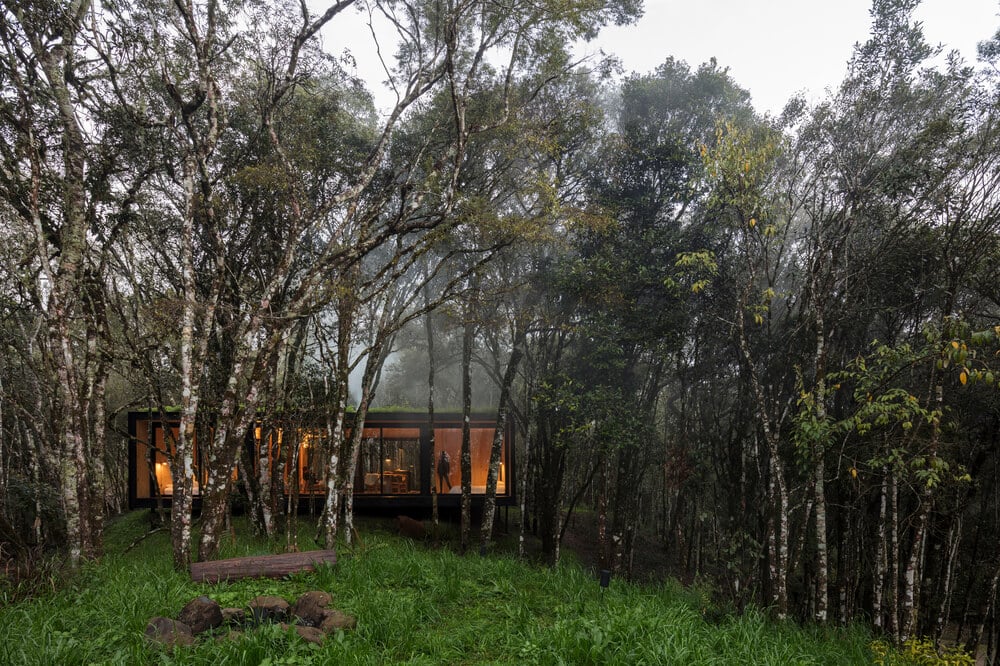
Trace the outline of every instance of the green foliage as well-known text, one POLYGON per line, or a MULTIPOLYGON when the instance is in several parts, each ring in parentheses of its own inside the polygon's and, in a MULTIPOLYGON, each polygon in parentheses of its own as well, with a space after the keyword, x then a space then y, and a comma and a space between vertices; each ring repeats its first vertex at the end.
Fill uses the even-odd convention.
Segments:
POLYGON ((924 638, 913 638, 904 642, 900 651, 894 650, 887 642, 879 640, 871 643, 870 648, 875 657, 872 663, 876 666, 973 666, 976 662, 975 658, 960 648, 956 647, 946 648, 937 648, 932 640, 924 638))
MULTIPOLYGON (((552 569, 534 567, 507 557, 460 557, 447 550, 427 550, 378 529, 365 533, 366 549, 342 556, 337 565, 278 581, 252 580, 220 585, 193 584, 187 575, 171 570, 166 533, 153 534, 124 555, 121 551, 144 532, 145 514, 137 511, 118 520, 109 528, 107 558, 87 566, 72 586, 0 609, 0 662, 14 664, 382 664, 386 663, 630 664, 820 664, 871 663, 870 638, 863 630, 805 630, 790 624, 775 625, 759 612, 725 617, 716 625, 704 591, 683 588, 675 583, 644 587, 616 581, 603 594, 593 577, 574 564, 552 569), (238 640, 216 642, 210 639, 170 654, 146 645, 142 634, 147 620, 154 615, 174 616, 191 597, 204 593, 223 603, 237 605, 258 594, 275 594, 291 599, 307 589, 324 589, 333 595, 335 605, 359 618, 358 631, 331 635, 322 647, 308 644, 274 626, 248 631, 238 640)), ((232 552, 260 552, 266 543, 242 539, 230 547, 232 552)))
MULTIPOLYGON (((942 370, 950 369, 955 372, 961 385, 982 383, 987 386, 998 387, 996 370, 1000 367, 1000 326, 974 331, 967 322, 959 320, 948 320, 944 333, 954 337, 944 343, 937 362, 937 369, 942 370)), ((927 334, 929 343, 940 342, 943 336, 932 332, 927 334)))
POLYGON ((728 120, 720 120, 716 125, 714 145, 702 144, 699 148, 707 175, 713 185, 713 192, 709 204, 722 212, 730 212, 730 223, 743 229, 747 232, 770 238, 776 234, 776 222, 772 217, 766 194, 773 173, 775 162, 782 149, 781 138, 776 132, 761 124, 745 127, 728 120))
MULTIPOLYGON (((874 468, 891 467, 900 473, 908 474, 919 484, 932 488, 947 482, 966 483, 972 480, 962 465, 945 459, 939 446, 928 447, 933 430, 941 430, 947 412, 922 402, 903 381, 914 369, 925 368, 934 357, 938 356, 938 371, 944 371, 947 365, 941 359, 962 352, 962 344, 951 340, 940 353, 940 335, 929 328, 925 333, 926 345, 916 349, 905 343, 891 346, 875 341, 869 356, 859 356, 850 362, 844 372, 830 374, 830 381, 853 385, 854 411, 850 416, 828 427, 863 437, 881 436, 885 443, 867 462, 874 468)), ((839 389, 841 383, 835 383, 832 388, 839 389)))

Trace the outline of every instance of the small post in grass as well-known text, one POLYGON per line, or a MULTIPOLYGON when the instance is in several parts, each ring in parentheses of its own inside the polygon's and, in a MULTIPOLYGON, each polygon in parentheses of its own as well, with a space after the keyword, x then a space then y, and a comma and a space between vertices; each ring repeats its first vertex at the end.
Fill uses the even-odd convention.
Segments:
POLYGON ((605 596, 605 592, 608 588, 610 583, 611 575, 611 571, 608 569, 601 569, 600 572, 600 578, 599 582, 601 590, 601 602, 603 606, 605 596))

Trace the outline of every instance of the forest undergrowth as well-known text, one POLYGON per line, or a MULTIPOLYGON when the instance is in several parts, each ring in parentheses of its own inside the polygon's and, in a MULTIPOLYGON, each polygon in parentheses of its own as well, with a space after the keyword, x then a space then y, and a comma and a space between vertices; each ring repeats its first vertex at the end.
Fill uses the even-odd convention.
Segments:
MULTIPOLYGON (((11 587, 0 588, 0 664, 584 664, 889 664, 928 663, 888 650, 861 627, 827 628, 774 622, 758 609, 732 615, 712 606, 710 589, 671 582, 638 585, 615 580, 603 591, 593 575, 571 556, 554 569, 520 561, 508 554, 460 557, 450 546, 447 534, 440 547, 395 536, 388 521, 364 521, 353 548, 341 547, 337 565, 279 580, 251 580, 213 585, 192 583, 188 576, 171 569, 169 537, 165 530, 134 543, 149 529, 146 512, 133 512, 117 519, 109 526, 105 557, 28 598, 15 599, 11 587), (147 620, 156 615, 175 616, 188 600, 203 593, 228 606, 264 593, 292 599, 311 588, 329 591, 337 607, 357 617, 357 630, 330 635, 323 646, 312 645, 274 626, 248 631, 239 640, 207 641, 169 653, 146 643, 143 633, 147 620)), ((282 545, 248 537, 245 523, 238 519, 222 556, 235 556, 280 551, 282 545)), ((311 522, 300 523, 300 544, 310 544, 311 522)))

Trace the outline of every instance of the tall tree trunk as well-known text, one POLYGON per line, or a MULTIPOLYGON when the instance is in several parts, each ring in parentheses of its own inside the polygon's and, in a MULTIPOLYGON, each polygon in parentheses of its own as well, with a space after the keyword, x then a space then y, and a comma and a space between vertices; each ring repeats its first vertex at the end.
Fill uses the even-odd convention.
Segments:
POLYGON ((466 308, 462 344, 462 359, 461 363, 462 383, 463 417, 460 461, 461 475, 461 510, 460 533, 460 552, 466 553, 470 545, 471 533, 471 509, 472 477, 471 450, 471 407, 472 403, 471 366, 473 342, 475 329, 471 303, 466 308))
POLYGON ((890 624, 888 628, 896 643, 901 643, 900 600, 899 584, 900 580, 899 514, 898 479, 898 473, 894 465, 890 477, 890 512, 889 535, 890 578, 889 619, 890 624))
POLYGON ((340 455, 344 441, 347 391, 345 387, 336 389, 337 393, 335 411, 333 415, 327 415, 328 457, 325 462, 326 470, 326 494, 323 511, 320 517, 319 524, 324 548, 331 549, 335 548, 340 507, 340 470, 342 466, 340 455))
POLYGON ((518 368, 523 357, 527 334, 527 321, 522 320, 517 323, 512 352, 503 376, 501 383, 495 430, 491 450, 483 510, 480 540, 480 549, 483 553, 489 546, 495 519, 497 482, 501 456, 507 423, 511 391, 518 368))
MULTIPOLYGON (((78 107, 67 75, 75 77, 78 64, 76 49, 90 5, 84 0, 58 11, 59 23, 44 27, 22 24, 14 27, 23 29, 44 75, 44 95, 54 103, 58 135, 61 140, 62 171, 58 186, 59 206, 61 215, 56 252, 51 251, 49 237, 44 230, 37 195, 31 202, 30 220, 35 232, 34 244, 41 269, 37 276, 37 297, 45 303, 44 314, 48 329, 49 359, 55 380, 54 426, 59 457, 60 494, 66 530, 66 542, 71 566, 76 567, 90 547, 88 493, 88 461, 83 429, 86 420, 82 411, 81 374, 86 370, 75 346, 75 328, 79 317, 86 321, 86 315, 74 307, 86 267, 88 221, 87 216, 87 147, 78 107), (51 36, 39 34, 48 29, 53 37, 59 36, 59 48, 46 48, 51 36)), ((22 137, 29 148, 32 167, 32 188, 41 189, 40 174, 45 168, 41 162, 44 149, 39 138, 29 128, 22 137)))
MULTIPOLYGON (((920 606, 920 584, 922 580, 923 565, 929 521, 934 499, 934 486, 929 483, 923 483, 921 487, 919 508, 916 519, 917 526, 912 547, 904 575, 904 587, 902 605, 902 612, 905 619, 901 636, 901 640, 916 636, 919 630, 920 606)), ((944 412, 944 390, 942 373, 932 366, 929 383, 932 387, 933 416, 931 420, 931 434, 927 449, 927 460, 935 460, 941 437, 941 422, 944 412)), ((949 291, 945 312, 950 313, 953 300, 954 286, 949 291)), ((942 330, 947 326, 948 314, 942 317, 942 330)))
POLYGON ((108 375, 107 363, 100 361, 95 370, 93 385, 93 396, 88 431, 90 444, 88 453, 90 485, 87 489, 89 496, 89 504, 91 511, 89 543, 90 541, 89 557, 99 557, 103 550, 104 518, 108 502, 107 493, 107 477, 105 464, 107 443, 106 390, 108 375))
POLYGON ((427 341, 428 359, 428 421, 429 435, 431 494, 431 511, 432 531, 435 541, 439 538, 439 512, 437 470, 435 402, 435 384, 436 358, 434 341, 433 312, 430 308, 429 285, 426 280, 423 286, 424 306, 427 310, 424 318, 427 341))
POLYGON ((981 643, 987 621, 990 615, 994 612, 998 586, 1000 583, 1000 556, 998 556, 994 565, 994 569, 991 577, 988 591, 984 596, 978 619, 969 642, 967 648, 972 654, 976 654, 978 648, 981 643))
POLYGON ((374 398, 385 359, 392 345, 392 338, 384 328, 380 328, 369 350, 361 385, 361 395, 355 417, 344 473, 342 489, 345 505, 344 517, 345 541, 351 543, 353 527, 354 482, 363 435, 365 421, 371 402, 374 398))
POLYGON ((962 535, 962 521, 961 514, 958 514, 954 520, 948 535, 948 551, 942 585, 942 596, 935 631, 935 643, 940 642, 942 638, 946 625, 950 618, 950 614, 955 563, 962 535))
POLYGON ((602 570, 613 570, 614 560, 608 526, 610 486, 610 460, 606 452, 601 452, 601 459, 598 464, 600 469, 597 503, 597 541, 599 557, 599 565, 602 570))
POLYGON ((199 543, 199 557, 203 562, 217 557, 230 512, 230 493, 233 477, 241 452, 257 421, 257 412, 261 402, 260 385, 252 380, 241 403, 237 405, 235 387, 241 374, 237 369, 230 378, 211 440, 211 449, 205 454, 198 456, 203 460, 201 464, 202 490, 201 533, 199 543))
POLYGON ((274 485, 272 475, 275 462, 280 453, 275 440, 276 435, 272 423, 263 423, 259 426, 260 430, 259 439, 256 443, 257 460, 256 464, 259 511, 262 535, 271 539, 274 535, 274 516, 273 497, 274 485))
POLYGON ((290 432, 286 437, 285 445, 288 450, 286 472, 291 482, 287 490, 287 498, 285 516, 286 552, 298 552, 298 522, 297 518, 300 492, 299 472, 300 442, 295 438, 290 438, 290 432))
POLYGON ((746 335, 743 306, 739 306, 736 311, 738 344, 746 365, 758 417, 768 452, 770 475, 769 495, 771 499, 768 540, 772 545, 769 571, 772 593, 771 602, 779 619, 784 619, 788 613, 787 592, 788 534, 788 499, 779 447, 780 437, 777 423, 773 423, 767 407, 769 403, 759 379, 746 335))
POLYGON ((922 577, 922 567, 926 542, 926 537, 930 515, 932 494, 929 488, 924 488, 921 494, 919 509, 916 520, 917 526, 907 565, 904 574, 904 584, 901 609, 904 620, 901 636, 902 641, 918 636, 920 607, 920 589, 918 584, 922 577))
POLYGON ((341 477, 342 469, 345 465, 340 456, 344 449, 350 368, 350 352, 352 343, 355 312, 355 303, 353 299, 353 291, 346 289, 338 307, 337 338, 337 346, 335 358, 326 361, 326 365, 333 365, 335 374, 334 385, 334 411, 332 417, 328 414, 327 418, 329 431, 329 456, 325 463, 326 467, 326 496, 323 511, 320 520, 320 531, 323 536, 324 547, 328 549, 334 548, 338 531, 338 523, 340 512, 341 488, 344 481, 341 477))
POLYGON ((888 478, 888 468, 882 467, 882 481, 881 485, 876 560, 875 561, 876 567, 873 578, 873 623, 877 630, 881 630, 885 624, 883 614, 883 600, 885 580, 887 575, 888 564, 887 551, 887 542, 888 478))
MULTIPOLYGON (((825 451, 827 444, 825 436, 815 445, 813 467, 813 483, 815 507, 816 584, 816 603, 814 620, 822 624, 828 620, 828 574, 827 519, 825 489, 825 451)), ((826 337, 824 312, 825 306, 825 294, 815 293, 819 286, 814 276, 813 283, 816 321, 815 356, 816 373, 814 395, 816 421, 824 428, 827 420, 826 399, 826 337)))
POLYGON ((527 425, 526 423, 522 431, 523 450, 522 461, 518 463, 519 493, 519 513, 518 556, 522 559, 526 557, 526 538, 528 522, 528 478, 531 467, 530 462, 533 453, 527 425))
MULTIPOLYGON (((184 186, 188 209, 184 216, 182 232, 181 265, 183 288, 183 303, 181 316, 180 347, 181 375, 181 400, 179 429, 170 458, 173 491, 171 497, 171 532, 174 568, 181 571, 187 570, 191 561, 191 543, 193 451, 195 428, 200 393, 201 369, 195 343, 195 324, 197 305, 197 290, 194 258, 196 201, 193 160, 185 162, 184 186)), ((161 406, 161 417, 165 416, 165 406, 161 406)))

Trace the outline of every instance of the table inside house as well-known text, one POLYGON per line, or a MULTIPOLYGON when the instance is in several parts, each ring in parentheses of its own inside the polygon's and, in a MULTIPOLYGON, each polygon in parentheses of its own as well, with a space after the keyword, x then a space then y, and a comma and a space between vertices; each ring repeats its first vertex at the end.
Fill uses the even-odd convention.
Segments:
POLYGON ((410 470, 394 470, 383 472, 383 492, 391 494, 400 494, 409 492, 409 486, 410 470))

